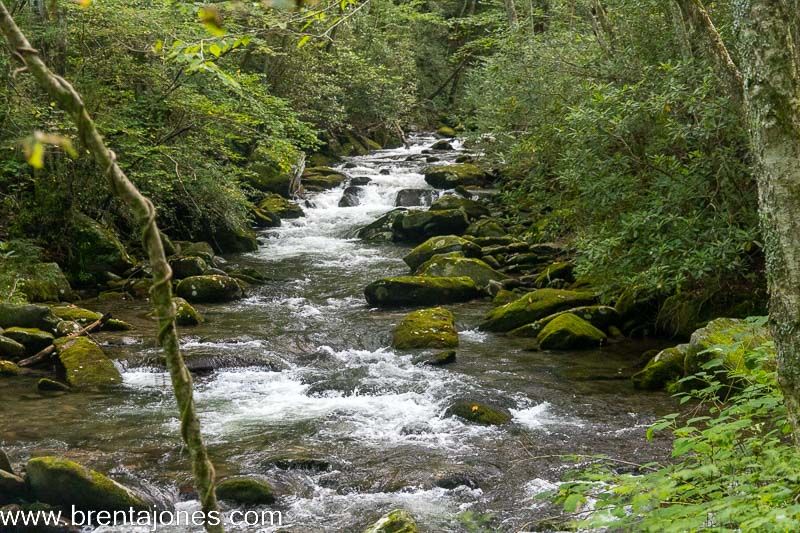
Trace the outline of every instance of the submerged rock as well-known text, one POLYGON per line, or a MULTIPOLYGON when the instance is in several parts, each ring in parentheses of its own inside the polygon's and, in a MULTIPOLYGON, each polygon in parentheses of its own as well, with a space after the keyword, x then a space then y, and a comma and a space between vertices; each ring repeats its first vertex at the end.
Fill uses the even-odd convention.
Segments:
POLYGON ((37 390, 44 392, 68 392, 71 390, 69 386, 63 383, 47 378, 41 378, 37 383, 37 390))
POLYGON ((67 459, 52 457, 36 457, 29 460, 26 466, 27 481, 35 500, 55 505, 69 507, 74 505, 77 509, 99 511, 126 511, 131 508, 135 510, 149 510, 147 503, 130 489, 99 473, 67 459))
POLYGON ((416 365, 438 366, 442 366, 456 362, 456 356, 457 354, 455 350, 446 350, 430 354, 421 354, 413 358, 412 363, 416 365))
POLYGON ((90 388, 118 384, 122 382, 122 377, 114 364, 96 343, 87 337, 75 337, 71 338, 62 338, 55 341, 56 350, 60 361, 65 370, 66 381, 71 386, 77 388, 90 388))
POLYGON ((487 177, 485 172, 476 165, 468 163, 432 166, 424 168, 425 181, 433 187, 440 189, 452 189, 458 186, 475 186, 484 185, 487 177))
POLYGON ((480 297, 484 294, 477 286, 472 279, 465 277, 448 278, 442 277, 407 276, 381 279, 372 283, 365 288, 365 296, 368 303, 373 306, 380 307, 388 307, 434 305, 466 301, 480 297))
POLYGON ((394 330, 392 346, 398 349, 448 348, 458 346, 459 339, 455 326, 453 314, 448 310, 441 307, 425 309, 412 312, 405 316, 394 330))
POLYGON ((506 332, 531 323, 562 310, 593 304, 597 298, 595 294, 588 292, 553 289, 540 289, 529 293, 508 304, 496 308, 489 312, 481 328, 488 331, 506 332))
POLYGON ((7 328, 15 326, 27 328, 34 328, 54 332, 60 320, 57 316, 55 316, 49 307, 45 305, 29 304, 20 304, 0 303, 0 328, 7 328))
POLYGON ((395 200, 395 206, 400 207, 414 207, 431 205, 436 195, 435 191, 428 189, 403 189, 397 192, 395 200))
POLYGON ((445 416, 456 416, 471 422, 483 425, 502 425, 508 423, 512 418, 511 413, 502 408, 489 405, 484 403, 468 400, 458 400, 445 411, 445 416))
POLYGON ((343 192, 343 195, 338 204, 339 207, 352 207, 360 205, 360 196, 359 196, 362 191, 361 187, 351 185, 345 188, 343 192))
POLYGON ((500 281, 508 278, 508 276, 495 270, 483 261, 479 259, 460 257, 448 254, 434 256, 421 266, 416 273, 417 275, 439 277, 454 277, 465 276, 471 278, 478 287, 487 287, 491 281, 500 281))
POLYGON ((244 505, 264 505, 273 503, 275 499, 272 488, 266 481, 260 480, 255 478, 242 476, 238 477, 227 478, 216 485, 216 494, 219 499, 228 501, 244 505))
POLYGON ((565 350, 595 348, 600 346, 606 339, 605 333, 593 326, 588 322, 571 313, 564 313, 551 320, 541 331, 537 337, 540 349, 549 350, 565 350))
POLYGON ((412 516, 406 511, 399 508, 388 513, 382 517, 374 524, 366 529, 363 533, 418 533, 419 530, 412 516))
POLYGON ((677 346, 665 349, 660 352, 648 362, 644 369, 638 372, 631 377, 635 388, 645 390, 658 390, 662 389, 669 383, 682 377, 684 372, 685 357, 690 348, 690 344, 683 344, 677 346))
POLYGON ((469 224, 466 214, 463 210, 456 209, 436 211, 408 211, 397 216, 392 223, 395 240, 415 242, 421 242, 431 237, 443 235, 461 235, 469 224))
POLYGON ((243 297, 243 292, 241 287, 237 281, 229 276, 215 275, 204 275, 202 276, 195 276, 183 279, 178 285, 176 289, 177 295, 192 303, 214 303, 232 301, 243 297))
POLYGON ((436 255, 460 252, 465 256, 477 256, 480 252, 480 248, 466 239, 453 235, 433 237, 429 239, 417 246, 403 258, 403 261, 414 271, 436 255))
POLYGON ((293 219, 306 216, 301 206, 294 202, 286 199, 278 194, 269 194, 259 202, 258 207, 261 211, 276 216, 280 219, 293 219))

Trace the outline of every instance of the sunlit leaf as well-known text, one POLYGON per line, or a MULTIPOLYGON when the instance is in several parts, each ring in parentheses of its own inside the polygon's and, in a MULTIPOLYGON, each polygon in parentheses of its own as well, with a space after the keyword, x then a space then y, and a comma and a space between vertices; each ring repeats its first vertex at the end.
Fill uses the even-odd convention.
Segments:
POLYGON ((35 169, 40 169, 44 167, 44 156, 45 150, 44 145, 40 142, 33 140, 29 143, 26 143, 25 150, 26 161, 35 169))
POLYGON ((209 6, 201 7, 198 11, 198 18, 208 32, 215 36, 222 36, 226 33, 222 26, 222 18, 217 8, 209 6))
POLYGON ((297 44, 297 48, 301 48, 307 44, 311 39, 311 35, 305 35, 299 40, 297 44))

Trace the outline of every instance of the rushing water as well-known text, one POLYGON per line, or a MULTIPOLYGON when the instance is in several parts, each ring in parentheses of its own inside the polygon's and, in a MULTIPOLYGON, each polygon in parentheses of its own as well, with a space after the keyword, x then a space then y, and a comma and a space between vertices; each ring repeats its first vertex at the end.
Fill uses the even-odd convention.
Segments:
MULTIPOLYGON (((228 260, 258 269, 272 281, 249 291, 248 298, 226 305, 200 306, 208 322, 181 332, 188 362, 196 371, 196 397, 206 438, 219 475, 254 474, 269 478, 280 497, 272 509, 283 512, 284 531, 358 531, 391 508, 407 508, 428 531, 466 531, 470 519, 491 517, 487 530, 516 531, 553 511, 533 497, 554 485, 570 462, 559 455, 605 453, 621 459, 644 462, 663 453, 663 444, 644 443, 644 426, 672 407, 665 395, 636 393, 620 372, 634 363, 648 344, 627 342, 588 352, 548 353, 531 350, 529 341, 486 334, 475 329, 490 304, 481 302, 454 305, 461 342, 456 363, 443 368, 414 367, 410 356, 390 349, 391 330, 405 312, 368 309, 362 289, 373 279, 406 272, 400 246, 368 244, 352 238, 353 230, 392 208, 399 189, 427 187, 420 172, 425 158, 407 159, 434 143, 434 137, 419 136, 412 146, 349 159, 348 175, 370 177, 357 207, 338 208, 341 188, 313 195, 305 217, 264 233, 259 251, 228 260), (488 400, 510 408, 514 422, 502 428, 476 426, 442 415, 452 400, 466 397, 488 400)), ((123 368, 124 386, 112 393, 41 396, 34 392, 35 377, 0 381, 1 444, 17 462, 42 453, 65 454, 187 510, 196 507, 168 379, 150 336, 154 325, 146 319, 146 302, 87 305, 135 323, 132 333, 98 335, 123 368)), ((457 151, 436 155, 452 161, 457 151)))

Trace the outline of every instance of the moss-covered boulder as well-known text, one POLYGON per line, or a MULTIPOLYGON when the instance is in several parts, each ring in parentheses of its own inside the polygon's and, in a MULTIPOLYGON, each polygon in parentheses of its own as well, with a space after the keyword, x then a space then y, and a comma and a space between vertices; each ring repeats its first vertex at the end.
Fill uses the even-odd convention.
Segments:
POLYGON ((458 277, 465 276, 470 278, 480 287, 484 288, 488 286, 491 281, 501 281, 507 279, 508 276, 494 269, 480 259, 460 257, 451 255, 439 255, 432 258, 425 263, 417 270, 416 274, 422 276, 445 277, 458 277))
POLYGON ((0 327, 5 328, 16 326, 27 328, 35 328, 47 331, 54 332, 60 320, 57 316, 54 315, 49 307, 45 305, 0 303, 0 327))
POLYGON ((235 279, 228 276, 216 275, 205 275, 201 276, 194 276, 181 280, 176 289, 177 295, 192 303, 214 303, 232 301, 243 297, 243 292, 241 287, 235 279))
POLYGON ((287 154, 285 150, 281 150, 267 144, 260 144, 252 151, 248 168, 249 172, 243 176, 245 182, 254 189, 263 192, 270 192, 279 194, 289 198, 292 192, 291 188, 293 177, 291 170, 294 161, 300 154, 287 154))
POLYGON ((89 338, 83 337, 61 338, 56 340, 55 344, 58 357, 65 371, 65 378, 67 383, 74 388, 92 388, 118 384, 122 382, 121 375, 114 364, 96 343, 89 338))
POLYGON ((15 376, 19 374, 21 369, 14 362, 0 359, 0 376, 15 376))
POLYGON ((556 317, 543 328, 537 337, 539 348, 547 350, 569 350, 593 348, 601 346, 606 339, 605 333, 593 326, 588 322, 571 313, 565 313, 556 317))
POLYGON ((0 335, 0 358, 17 359, 22 358, 25 354, 26 351, 25 346, 18 342, 3 335, 0 335))
POLYGON ((332 189, 338 187, 348 179, 346 175, 329 167, 307 167, 302 174, 302 185, 306 190, 314 192, 332 189))
POLYGON ((414 207, 430 205, 435 197, 435 191, 428 189, 403 189, 397 192, 395 199, 395 206, 400 207, 414 207))
POLYGON ((202 275, 208 268, 208 264, 202 257, 192 256, 177 256, 169 259, 169 264, 172 269, 174 279, 183 279, 187 277, 202 275))
POLYGON ((401 349, 448 348, 458 346, 459 339, 455 327, 454 316, 450 311, 441 307, 417 310, 405 316, 394 330, 392 344, 394 348, 401 349))
MULTIPOLYGON (((73 305, 58 305, 51 308, 55 315, 64 321, 76 322, 83 327, 101 319, 103 314, 73 305)), ((133 328, 130 324, 122 320, 111 318, 104 323, 101 329, 104 331, 126 331, 133 328)))
MULTIPOLYGON (((22 499, 27 499, 28 495, 28 490, 27 485, 24 479, 7 470, 0 468, 0 505, 22 499)), ((0 530, 5 531, 21 531, 15 528, 3 529, 0 525, 0 530)), ((5 511, 1 507, 0 512, 5 511)))
POLYGON ((428 353, 419 354, 413 358, 412 363, 416 365, 431 366, 444 366, 455 362, 457 354, 455 350, 445 350, 430 354, 428 353))
POLYGON ((219 499, 244 505, 264 505, 273 503, 275 499, 272 488, 266 481, 250 477, 241 476, 228 478, 220 482, 216 486, 216 494, 219 499))
POLYGON ((178 297, 173 298, 173 302, 176 308, 176 324, 180 326, 193 326, 202 323, 204 320, 203 316, 190 304, 183 298, 178 297))
POLYGON ((511 414, 506 409, 471 400, 459 400, 452 404, 445 412, 445 416, 456 416, 474 423, 484 425, 502 425, 508 423, 512 418, 511 414))
POLYGON ((274 213, 263 211, 256 206, 252 206, 250 211, 252 220, 255 227, 260 228, 271 228, 280 227, 282 224, 280 217, 274 213))
POLYGON ((254 231, 248 227, 238 226, 226 224, 222 224, 212 229, 207 238, 213 243, 215 251, 221 253, 244 253, 254 251, 258 249, 258 243, 254 231))
POLYGON ((437 129, 437 134, 443 137, 452 138, 456 137, 456 131, 452 127, 444 125, 437 129))
POLYGON ((456 164, 431 166, 424 169, 425 181, 434 188, 441 189, 453 189, 459 186, 480 186, 485 184, 487 180, 487 175, 483 170, 474 164, 466 163, 456 164))
POLYGON ((396 219, 402 216, 406 213, 407 209, 395 209, 383 215, 370 224, 359 229, 355 235, 359 238, 368 241, 393 241, 396 236, 392 228, 396 219))
POLYGON ((537 275, 534 281, 534 286, 542 288, 546 287, 553 281, 558 279, 570 282, 574 280, 573 275, 573 265, 568 262, 557 262, 547 266, 542 272, 537 275))
POLYGON ((301 206, 294 202, 286 199, 277 194, 269 194, 259 202, 258 207, 261 211, 273 214, 277 216, 281 219, 294 219, 304 217, 305 214, 301 206))
POLYGON ((55 505, 93 511, 128 511, 131 507, 135 510, 149 510, 148 502, 128 488, 99 473, 70 460, 56 457, 36 457, 29 460, 26 466, 27 481, 35 500, 55 505))
POLYGON ((66 277, 57 263, 35 263, 18 269, 16 279, 18 280, 17 287, 24 294, 29 302, 48 302, 67 301, 73 299, 73 292, 66 277))
POLYGON ((511 303, 495 308, 489 312, 481 328, 488 331, 506 332, 534 322, 547 316, 566 309, 594 304, 597 298, 596 294, 589 292, 563 290, 557 289, 539 289, 524 295, 511 303))
POLYGON ((489 218, 484 218, 471 223, 469 227, 465 230, 465 234, 468 235, 480 238, 498 238, 505 237, 507 233, 503 225, 495 219, 489 218))
POLYGON ((515 301, 520 298, 521 294, 510 290, 504 289, 500 289, 494 296, 492 300, 492 305, 496 307, 502 306, 515 301))
POLYGON ((413 242, 422 242, 431 237, 445 235, 459 235, 463 233, 469 224, 466 214, 463 210, 457 209, 453 210, 427 211, 408 211, 397 216, 394 220, 392 226, 395 240, 413 242))
POLYGON ((461 209, 466 213, 469 220, 476 220, 482 217, 489 216, 490 213, 488 208, 480 202, 470 199, 455 195, 448 194, 439 198, 431 204, 429 210, 434 211, 439 211, 461 209))
POLYGON ((418 533, 419 530, 412 516, 407 511, 400 509, 396 509, 383 516, 374 524, 366 529, 363 533, 418 533))
POLYGON ((551 321, 561 315, 567 313, 571 313, 588 322, 595 327, 601 330, 606 330, 618 323, 619 318, 615 308, 609 306, 595 305, 593 306, 584 306, 573 308, 553 314, 529 324, 524 325, 509 332, 509 336, 520 337, 537 337, 542 329, 551 321))
POLYGON ((198 257, 204 260, 208 264, 212 264, 215 254, 213 247, 208 243, 204 241, 193 242, 189 241, 178 241, 178 253, 183 256, 198 257))
POLYGON ((24 346, 27 354, 32 355, 49 346, 54 342, 54 336, 52 333, 40 330, 36 328, 30 328, 12 327, 5 330, 3 335, 8 338, 24 346))
POLYGON ((677 346, 668 348, 659 352, 655 357, 648 362, 645 368, 635 374, 631 378, 635 388, 643 390, 661 390, 669 383, 682 377, 684 372, 685 357, 690 348, 690 344, 683 344, 677 346))
POLYGON ((76 213, 72 219, 72 228, 70 241, 72 246, 70 269, 74 278, 83 282, 88 274, 98 279, 104 279, 106 272, 121 273, 132 267, 134 262, 113 230, 81 213, 76 213))
POLYGON ((471 278, 465 277, 448 278, 440 277, 410 276, 401 276, 379 280, 372 283, 365 288, 365 296, 367 301, 371 306, 380 307, 391 307, 435 305, 467 301, 480 297, 484 294, 471 278))
POLYGON ((764 344, 772 338, 768 326, 756 320, 746 319, 719 318, 710 322, 703 328, 696 330, 691 336, 684 363, 684 375, 689 376, 699 372, 703 364, 715 358, 721 358, 726 369, 731 372, 741 372, 746 370, 744 355, 749 351, 764 344), (711 349, 719 345, 727 347, 724 351, 718 352, 711 349))
POLYGON ((480 247, 463 238, 453 235, 432 237, 416 247, 403 258, 404 262, 414 271, 434 256, 441 254, 446 254, 454 252, 461 252, 464 256, 471 257, 477 256, 480 252, 480 247))

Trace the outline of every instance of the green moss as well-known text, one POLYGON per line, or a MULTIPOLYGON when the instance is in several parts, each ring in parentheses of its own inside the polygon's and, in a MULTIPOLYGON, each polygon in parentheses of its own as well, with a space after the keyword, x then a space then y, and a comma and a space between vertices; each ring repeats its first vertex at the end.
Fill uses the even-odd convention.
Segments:
POLYGON ((26 466, 28 484, 36 500, 50 504, 68 507, 74 505, 77 509, 87 510, 126 511, 130 508, 137 510, 148 510, 148 505, 144 500, 126 487, 95 471, 86 468, 78 463, 57 457, 37 457, 29 460, 26 466))
POLYGON ((215 253, 213 249, 209 243, 202 241, 196 242, 182 241, 178 241, 178 253, 184 256, 199 257, 203 259, 208 264, 212 264, 215 253))
POLYGON ((534 281, 534 285, 538 287, 546 287, 553 279, 561 279, 569 282, 573 280, 572 272, 573 268, 572 264, 567 262, 557 262, 548 266, 540 273, 539 273, 534 281))
MULTIPOLYGON (((96 312, 72 305, 63 305, 61 306, 53 306, 51 309, 56 316, 65 321, 72 321, 84 326, 88 325, 98 320, 102 317, 101 313, 96 312)), ((128 323, 118 319, 111 318, 103 325, 102 330, 107 331, 126 331, 132 329, 132 326, 128 323)))
POLYGON ((20 374, 20 367, 14 363, 10 361, 4 360, 0 360, 0 376, 14 376, 20 374))
POLYGON ((386 278, 372 283, 365 288, 365 296, 368 303, 373 306, 384 307, 434 305, 466 301, 480 297, 483 293, 475 284, 473 280, 467 277, 446 278, 442 277, 402 276, 400 277, 386 278))
POLYGON ((173 279, 182 279, 193 276, 202 275, 208 268, 208 263, 202 257, 192 256, 177 256, 169 259, 169 264, 173 272, 173 279))
POLYGON ((121 375, 113 363, 96 343, 87 337, 59 338, 55 342, 55 344, 59 359, 65 370, 66 381, 71 386, 77 388, 90 388, 118 384, 122 382, 121 375))
POLYGON ((202 276, 193 276, 180 281, 176 289, 177 295, 192 303, 211 303, 232 301, 243 297, 243 292, 238 282, 231 277, 219 275, 204 275, 202 276))
POLYGON ((541 330, 551 321, 562 314, 571 313, 588 322, 595 327, 601 330, 607 330, 618 322, 618 315, 615 308, 607 306, 595 305, 597 306, 584 306, 573 308, 553 314, 529 324, 524 325, 509 332, 509 336, 518 337, 537 337, 541 330))
POLYGON ((496 307, 508 304, 516 300, 520 297, 520 294, 506 289, 502 289, 497 292, 492 301, 492 305, 496 307))
POLYGON ((462 164, 440 165, 427 167, 424 171, 425 177, 425 181, 433 187, 440 189, 452 189, 458 186, 476 186, 484 184, 487 177, 485 172, 476 165, 468 163, 460 163, 462 164))
POLYGON ((369 241, 390 241, 394 240, 394 235, 393 226, 396 219, 404 215, 407 210, 403 208, 399 208, 391 211, 383 215, 371 223, 359 229, 356 234, 358 238, 369 241))
POLYGON ((588 292, 573 291, 554 289, 540 289, 529 293, 506 305, 493 309, 487 316, 481 327, 488 331, 496 331, 500 332, 509 331, 530 323, 565 309, 593 304, 597 298, 595 294, 588 292))
POLYGON ((320 191, 332 189, 338 187, 347 180, 347 176, 329 167, 309 167, 304 170, 302 177, 302 184, 303 188, 309 191, 320 191))
POLYGON ((107 272, 121 273, 133 266, 134 262, 127 252, 114 231, 98 222, 81 213, 76 213, 73 217, 71 240, 73 244, 73 251, 70 272, 75 279, 85 280, 87 275, 101 281, 107 272))
POLYGON ((469 224, 466 214, 462 209, 449 209, 451 210, 428 211, 411 210, 398 215, 394 220, 392 227, 395 240, 414 242, 422 242, 432 237, 443 235, 460 235, 465 231, 469 224))
POLYGON ((405 316, 395 329, 393 336, 393 347, 400 349, 445 348, 458 346, 459 339, 455 326, 453 314, 448 310, 440 307, 415 311, 405 316))
POLYGON ((502 425, 508 423, 512 418, 510 413, 504 409, 499 408, 479 402, 464 400, 459 400, 449 407, 444 414, 447 416, 456 416, 474 423, 485 425, 502 425))
POLYGON ((19 343, 25 347, 27 353, 34 354, 52 344, 54 340, 54 335, 48 332, 33 328, 12 327, 5 330, 3 335, 8 338, 19 343))
POLYGON ((37 383, 37 390, 44 392, 68 392, 71 390, 69 386, 63 383, 47 378, 41 378, 37 383))
POLYGON ((479 259, 453 256, 448 254, 435 256, 422 265, 416 273, 417 275, 439 277, 455 277, 466 276, 473 280, 478 287, 487 287, 491 281, 501 281, 509 278, 507 275, 495 270, 483 261, 479 259))
POLYGON ((49 307, 44 305, 24 304, 0 303, 0 327, 7 328, 16 326, 28 328, 35 328, 47 331, 54 331, 57 326, 60 319, 54 315, 49 307))
POLYGON ((505 228, 497 220, 490 218, 486 218, 473 222, 466 230, 464 234, 480 238, 501 238, 507 235, 505 228))
POLYGON ((690 349, 690 345, 686 344, 682 344, 661 351, 648 362, 644 369, 631 377, 635 388, 645 390, 661 390, 669 383, 683 376, 685 360, 686 355, 690 349))
POLYGON ((431 211, 455 210, 459 209, 464 211, 470 220, 475 220, 485 216, 489 216, 490 212, 483 204, 477 201, 455 195, 449 194, 438 199, 432 203, 429 209, 431 211))
POLYGON ((254 251, 258 249, 258 243, 254 231, 248 227, 238 225, 222 224, 213 228, 210 235, 210 239, 214 244, 217 252, 224 253, 244 253, 254 251))
POLYGON ((771 339, 771 334, 766 326, 760 325, 746 319, 719 318, 710 322, 706 327, 699 329, 692 334, 689 343, 690 347, 686 355, 684 363, 684 374, 688 376, 697 373, 701 368, 703 364, 715 358, 722 358, 725 368, 730 371, 746 371, 744 356, 748 351, 762 345, 771 339), (723 353, 707 351, 718 345, 726 346, 723 353))
POLYGON ((460 252, 465 256, 477 256, 480 252, 480 248, 476 245, 460 237, 453 235, 446 235, 433 237, 418 245, 403 258, 404 262, 414 271, 427 261, 436 255, 456 252, 460 252))
POLYGON ((28 302, 48 302, 69 300, 74 296, 68 280, 57 263, 37 263, 21 269, 16 269, 17 287, 25 295, 28 302))
POLYGON ((223 480, 216 485, 216 494, 219 499, 246 505, 261 505, 273 503, 275 500, 271 486, 265 481, 249 477, 234 477, 223 480))
POLYGON ((202 323, 204 320, 203 316, 190 304, 184 299, 176 296, 173 300, 176 307, 176 323, 180 326, 193 326, 202 323))
POLYGON ((2 335, 0 335, 0 357, 16 359, 24 357, 25 352, 25 346, 18 342, 2 335))
POLYGON ((540 349, 549 350, 565 350, 591 348, 599 347, 606 339, 606 334, 593 326, 588 322, 571 313, 564 313, 551 320, 541 331, 537 337, 540 349))
POLYGON ((382 517, 374 524, 366 529, 364 533, 418 533, 419 530, 412 516, 406 511, 399 508, 388 513, 382 517))
POLYGON ((437 134, 443 136, 443 137, 452 138, 456 137, 456 132, 452 127, 446 126, 442 126, 437 129, 437 134))
POLYGON ((281 219, 292 219, 306 216, 303 210, 297 203, 288 200, 277 194, 270 194, 259 202, 258 207, 261 211, 269 213, 277 216, 281 219))

